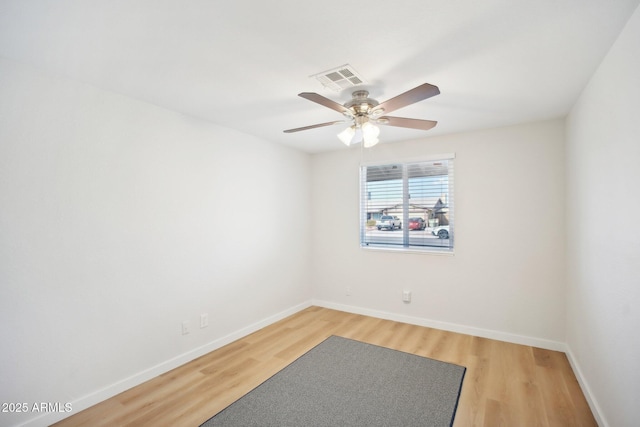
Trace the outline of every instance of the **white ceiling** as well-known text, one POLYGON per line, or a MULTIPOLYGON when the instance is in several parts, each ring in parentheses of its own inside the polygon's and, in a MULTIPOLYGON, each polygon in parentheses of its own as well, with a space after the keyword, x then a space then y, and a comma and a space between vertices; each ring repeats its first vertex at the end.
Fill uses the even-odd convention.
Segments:
POLYGON ((439 125, 427 132, 383 126, 380 141, 389 142, 565 116, 640 0, 367 0, 328 0, 313 2, 301 0, 93 0, 0 0, 0 55, 109 90, 309 152, 346 149, 335 136, 344 126, 334 126, 284 135, 282 130, 341 119, 341 114, 296 96, 300 92, 315 92, 341 103, 351 98, 351 89, 333 93, 308 76, 349 63, 366 79, 370 96, 381 102, 425 82, 439 86, 442 94, 392 113, 396 116, 437 120, 439 125))

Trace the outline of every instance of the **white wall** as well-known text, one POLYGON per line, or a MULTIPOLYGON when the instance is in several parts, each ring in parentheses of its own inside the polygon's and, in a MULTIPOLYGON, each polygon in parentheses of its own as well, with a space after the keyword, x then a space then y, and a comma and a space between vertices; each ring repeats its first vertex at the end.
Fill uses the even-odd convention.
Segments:
MULTIPOLYGON (((74 402, 74 411, 180 363, 255 327, 306 305, 310 299, 309 274, 310 157, 305 154, 89 86, 64 80, 12 62, 0 59, 0 390, 0 402, 74 402), (199 314, 209 313, 209 328, 198 329, 199 314), (192 333, 181 336, 181 321, 190 320, 192 333)), ((1 413, 0 425, 15 425, 39 414, 14 415, 1 413)), ((52 415, 33 424, 45 424, 69 414, 52 415)))
POLYGON ((616 427, 637 426, 640 419, 640 331, 640 145, 640 8, 634 14, 573 108, 567 122, 567 238, 568 252, 567 341, 577 369, 601 418, 601 425, 616 427))
POLYGON ((366 160, 392 160, 455 152, 455 203, 456 243, 454 256, 371 251, 359 249, 359 206, 358 169, 361 159, 361 150, 346 150, 316 155, 312 158, 313 234, 313 279, 314 298, 317 303, 455 330, 551 348, 561 348, 564 341, 565 272, 564 250, 564 121, 551 121, 377 146, 365 152, 366 160), (413 301, 406 305, 401 299, 403 288, 413 291, 413 301), (352 286, 352 296, 346 296, 346 286, 352 286))

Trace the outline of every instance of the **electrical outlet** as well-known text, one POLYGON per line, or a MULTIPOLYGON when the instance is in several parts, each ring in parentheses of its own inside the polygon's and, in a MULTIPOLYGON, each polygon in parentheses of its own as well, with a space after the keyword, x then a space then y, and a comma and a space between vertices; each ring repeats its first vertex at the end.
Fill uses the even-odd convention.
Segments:
POLYGON ((411 301, 411 291, 409 290, 404 290, 403 293, 403 301, 406 303, 410 303, 411 301))
POLYGON ((182 335, 186 335, 189 334, 190 330, 190 326, 189 321, 183 321, 182 324, 182 335))
POLYGON ((200 316, 200 328, 204 328, 208 326, 208 314, 206 313, 202 313, 200 316))
POLYGON ((352 288, 351 286, 347 286, 346 290, 346 294, 347 296, 351 296, 352 294, 352 288))

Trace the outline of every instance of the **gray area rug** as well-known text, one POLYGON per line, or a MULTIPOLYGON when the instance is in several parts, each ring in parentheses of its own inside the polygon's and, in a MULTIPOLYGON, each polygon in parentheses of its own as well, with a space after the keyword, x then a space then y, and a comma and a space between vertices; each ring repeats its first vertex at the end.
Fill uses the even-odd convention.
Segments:
POLYGON ((313 426, 345 427, 349 426, 442 427, 452 425, 466 368, 460 366, 335 336, 331 336, 241 398, 204 423, 201 427, 222 426, 246 427, 255 426, 290 427, 313 426))

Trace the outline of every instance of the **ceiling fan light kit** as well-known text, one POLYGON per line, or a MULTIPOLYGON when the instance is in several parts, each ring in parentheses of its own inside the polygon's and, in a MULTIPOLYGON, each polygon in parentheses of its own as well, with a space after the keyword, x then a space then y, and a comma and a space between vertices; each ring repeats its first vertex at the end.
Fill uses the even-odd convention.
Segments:
POLYGON ((378 137, 380 130, 377 126, 368 121, 366 117, 356 117, 355 124, 348 127, 337 135, 340 140, 347 146, 361 142, 364 142, 364 146, 368 148, 374 146, 379 142, 378 137))
POLYGON ((387 116, 382 115, 420 101, 438 95, 440 92, 437 86, 425 83, 382 103, 368 97, 370 92, 363 90, 353 91, 351 100, 342 105, 316 93, 302 92, 299 96, 341 113, 345 116, 346 121, 335 121, 286 130, 285 133, 290 133, 342 123, 350 123, 348 127, 336 136, 347 146, 358 143, 363 142, 364 147, 372 147, 378 143, 380 130, 377 125, 384 125, 422 130, 428 130, 434 127, 437 123, 436 121, 387 116))

